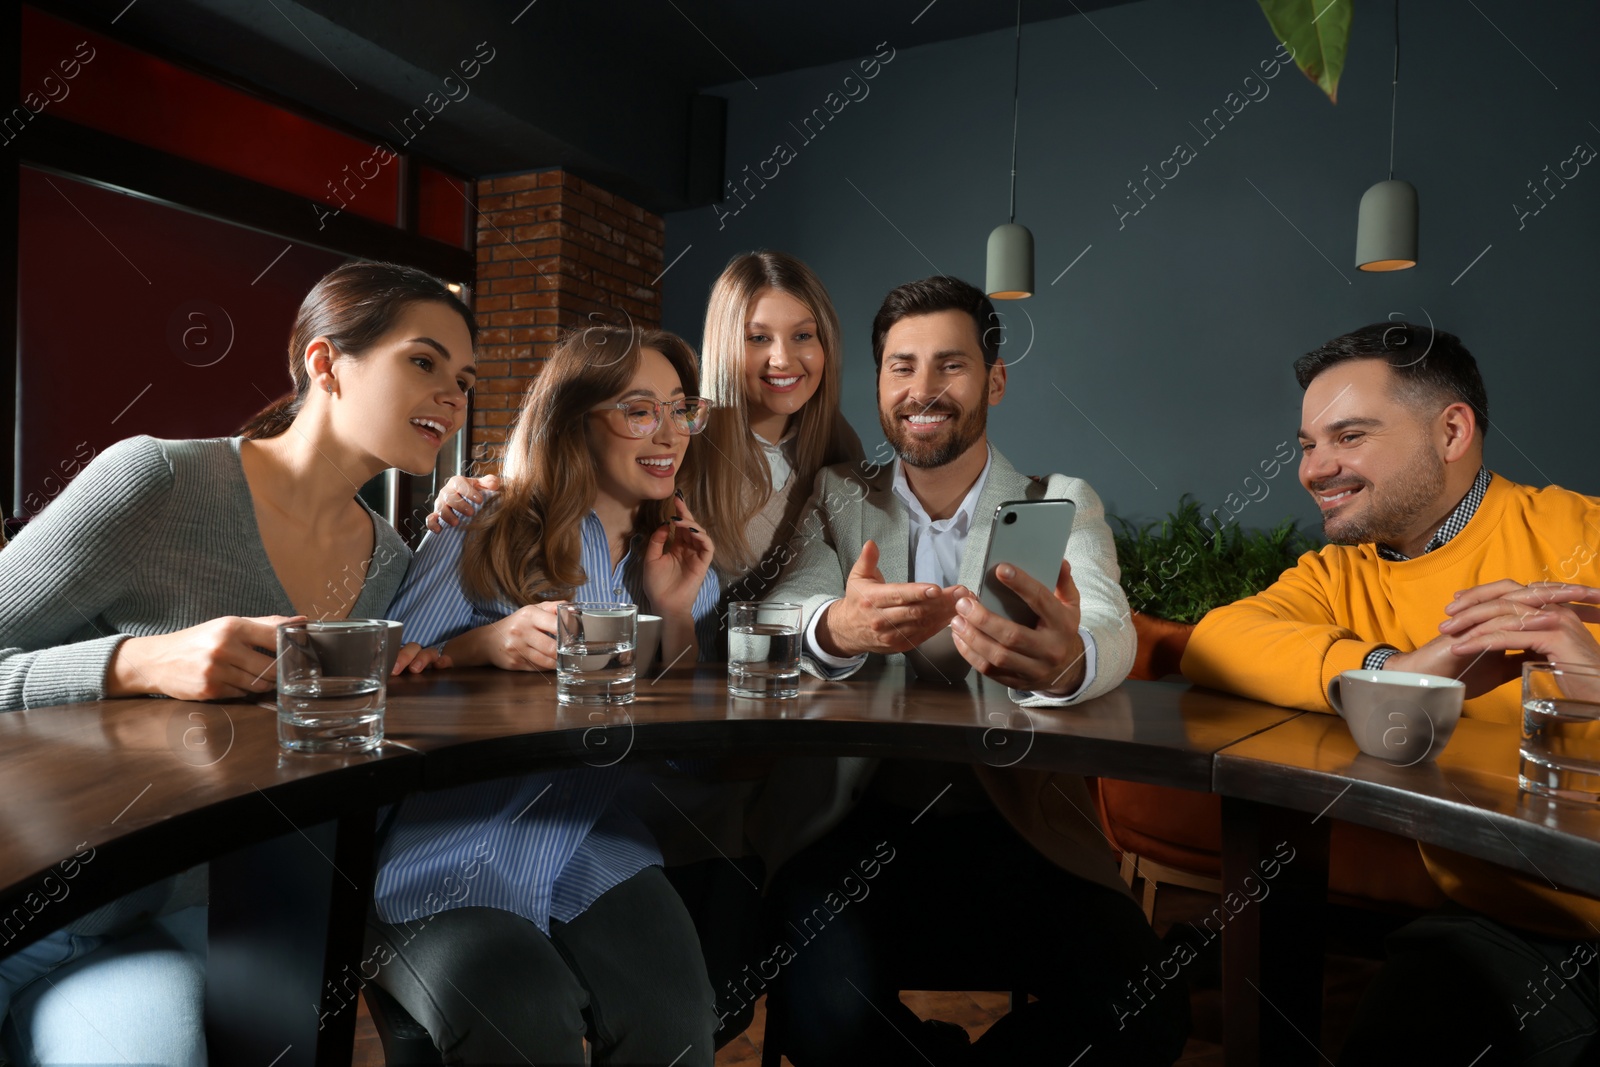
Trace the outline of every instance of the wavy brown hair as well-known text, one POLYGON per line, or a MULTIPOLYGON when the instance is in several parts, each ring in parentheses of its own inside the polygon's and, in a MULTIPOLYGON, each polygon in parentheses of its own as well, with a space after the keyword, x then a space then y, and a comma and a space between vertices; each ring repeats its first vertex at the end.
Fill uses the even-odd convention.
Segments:
POLYGON ((792 525, 818 471, 824 466, 861 458, 860 443, 841 413, 842 337, 838 316, 823 283, 801 260, 781 252, 757 251, 734 257, 714 284, 706 314, 702 351, 701 395, 711 400, 717 412, 705 432, 717 462, 707 470, 703 483, 704 520, 717 546, 719 567, 728 575, 741 575, 758 563, 746 532, 751 520, 769 501, 775 491, 768 463, 750 425, 744 374, 747 320, 758 293, 769 288, 785 293, 806 307, 814 319, 824 355, 822 380, 816 393, 797 415, 794 477, 803 488, 783 522, 792 525))
MULTIPOLYGON (((527 392, 507 444, 500 489, 468 527, 460 570, 463 587, 474 599, 505 600, 521 605, 567 597, 588 580, 581 564, 581 527, 597 496, 596 464, 588 443, 585 415, 623 392, 637 371, 643 349, 657 350, 674 366, 686 394, 695 395, 699 367, 691 346, 668 331, 595 325, 564 336, 527 392)), ((633 531, 637 543, 671 518, 673 499, 641 501, 633 531)), ((687 494, 695 483, 697 452, 692 437, 676 484, 687 494)), ((640 563, 637 551, 629 566, 640 563)))
POLYGON ((306 349, 318 338, 326 338, 336 350, 336 358, 358 359, 391 329, 410 305, 430 301, 444 304, 463 318, 475 346, 478 328, 473 313, 439 278, 415 268, 382 262, 348 262, 332 270, 315 284, 300 305, 288 345, 288 366, 293 389, 253 416, 240 430, 241 436, 251 439, 272 438, 286 432, 298 414, 312 385, 305 361, 306 349))

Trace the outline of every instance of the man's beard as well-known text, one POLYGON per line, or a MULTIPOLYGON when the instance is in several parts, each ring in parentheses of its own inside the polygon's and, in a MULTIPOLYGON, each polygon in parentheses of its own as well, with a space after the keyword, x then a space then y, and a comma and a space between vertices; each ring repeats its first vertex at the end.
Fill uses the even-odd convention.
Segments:
POLYGON ((1419 452, 1414 462, 1378 492, 1369 481, 1313 483, 1313 491, 1321 495, 1358 485, 1369 499, 1359 513, 1348 515, 1331 515, 1324 518, 1324 534, 1330 542, 1341 544, 1377 543, 1393 546, 1403 541, 1418 519, 1436 506, 1445 484, 1445 465, 1432 450, 1424 446, 1419 452))
POLYGON ((958 458, 982 437, 986 429, 987 407, 982 405, 964 414, 956 407, 937 399, 926 405, 911 400, 901 404, 892 412, 885 414, 880 407, 880 424, 887 440, 902 461, 910 466, 925 469, 942 467, 958 458), (950 415, 950 418, 937 433, 924 437, 912 431, 904 420, 907 415, 950 415))

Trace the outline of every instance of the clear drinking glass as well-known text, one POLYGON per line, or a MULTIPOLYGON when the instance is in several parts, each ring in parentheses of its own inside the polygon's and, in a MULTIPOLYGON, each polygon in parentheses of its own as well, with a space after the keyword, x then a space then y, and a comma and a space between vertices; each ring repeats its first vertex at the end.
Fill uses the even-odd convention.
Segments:
POLYGON ((1600 802, 1600 669, 1544 663, 1530 663, 1523 666, 1523 708, 1519 774, 1520 789, 1542 796, 1593 803, 1600 802))
POLYGON ((376 748, 383 742, 386 699, 388 624, 382 621, 351 620, 284 624, 277 627, 277 673, 278 735, 281 748, 306 752, 362 752, 376 748))
POLYGON ((638 608, 632 604, 597 602, 568 602, 558 606, 558 644, 557 691, 558 701, 565 704, 619 705, 632 703, 635 697, 636 672, 635 659, 638 608))
POLYGON ((729 646, 728 681, 730 693, 737 696, 759 698, 793 698, 798 696, 802 606, 798 604, 775 602, 735 602, 729 605, 729 646))

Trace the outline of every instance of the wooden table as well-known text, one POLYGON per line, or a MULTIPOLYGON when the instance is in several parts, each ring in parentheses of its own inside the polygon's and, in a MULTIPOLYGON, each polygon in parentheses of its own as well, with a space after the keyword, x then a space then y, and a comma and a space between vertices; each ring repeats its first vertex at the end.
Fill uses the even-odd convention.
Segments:
POLYGON ((1073 709, 1019 709, 1001 687, 974 677, 953 688, 908 684, 900 669, 880 669, 839 684, 807 679, 797 701, 749 701, 728 696, 721 667, 709 666, 640 681, 638 701, 619 713, 599 715, 558 705, 548 677, 486 670, 453 671, 399 679, 390 688, 386 744, 377 756, 345 758, 280 753, 271 709, 246 703, 204 704, 165 700, 112 701, 0 715, 0 775, 9 795, 0 823, 0 907, 6 915, 38 896, 53 867, 90 845, 94 859, 79 864, 68 895, 22 926, 12 949, 139 885, 211 859, 211 942, 207 1014, 212 1058, 218 1063, 349 1064, 354 1018, 346 979, 359 968, 363 916, 371 895, 373 811, 411 789, 453 785, 541 767, 596 765, 634 758, 730 751, 886 755, 1103 773, 1200 790, 1210 789, 1214 756, 1222 747, 1295 717, 1291 711, 1162 683, 1134 683, 1073 709))
POLYGON ((421 786, 422 756, 397 745, 357 757, 289 755, 277 748, 275 712, 255 705, 132 699, 0 713, 0 776, 7 798, 0 810, 0 950, 13 951, 128 891, 209 860, 211 890, 207 1025, 213 1063, 272 1063, 321 1063, 349 1066, 356 1011, 335 1009, 319 1032, 319 1013, 343 1004, 325 996, 325 981, 359 958, 372 879, 376 807, 421 786))
POLYGON ((701 755, 729 752, 881 756, 1038 767, 1082 774, 1099 774, 1205 791, 1212 788, 1214 756, 1221 748, 1299 715, 1294 711, 1172 683, 1130 682, 1093 701, 1066 708, 1022 709, 1009 700, 1005 688, 973 674, 955 687, 909 681, 901 668, 869 668, 841 683, 803 677, 798 701, 759 701, 729 696, 721 666, 706 666, 639 681, 636 702, 608 715, 555 703, 553 682, 544 677, 491 670, 464 670, 402 679, 390 688, 386 738, 423 754, 426 786, 434 789, 541 767, 607 763, 636 756, 701 755))
MULTIPOLYGON (((1596 891, 1581 868, 1600 846, 1600 814, 1538 811, 1516 798, 1513 742, 1464 722, 1437 768, 1396 769, 1355 756, 1340 722, 1176 684, 1131 682, 1092 702, 1061 709, 1018 709, 998 685, 973 677, 953 688, 909 682, 899 669, 877 669, 836 684, 807 678, 797 701, 749 701, 728 696, 720 667, 712 665, 640 680, 638 701, 620 712, 597 714, 558 705, 548 677, 486 670, 451 671, 396 680, 390 688, 386 745, 373 756, 343 758, 280 753, 271 709, 250 704, 127 700, 0 714, 0 779, 9 787, 0 825, 0 925, 23 909, 5 949, 14 949, 128 890, 207 860, 211 861, 211 941, 207 1013, 212 1062, 349 1065, 355 1013, 350 995, 371 891, 374 811, 411 790, 449 786, 533 769, 726 752, 895 756, 1097 774, 1225 794, 1225 882, 1237 889, 1282 840, 1301 850, 1274 876, 1272 896, 1241 913, 1224 931, 1229 986, 1287 981, 1286 990, 1302 989, 1307 963, 1293 958, 1295 923, 1316 915, 1326 888, 1326 820, 1315 814, 1335 799, 1337 816, 1482 853, 1500 863, 1519 846, 1553 877, 1596 891), (92 847, 61 896, 61 863, 92 847), (59 890, 34 914, 49 877, 59 890), (1576 859, 1562 852, 1576 843, 1590 851, 1576 859)), ((1229 1063, 1286 1062, 1317 1055, 1270 1009, 1263 1013, 1229 988, 1229 1063)), ((1302 1028, 1321 1016, 1318 996, 1272 993, 1273 1002, 1302 1028)))
POLYGON ((1214 790, 1226 796, 1338 818, 1470 854, 1520 871, 1544 882, 1600 897, 1600 808, 1547 799, 1517 790, 1519 731, 1515 726, 1463 718, 1445 750, 1435 760, 1404 768, 1359 752, 1344 722, 1335 715, 1306 714, 1225 748, 1216 761, 1214 790))
POLYGON ((1225 1045, 1229 1064, 1314 1064, 1323 1060, 1314 1043, 1321 1031, 1322 955, 1302 951, 1308 936, 1316 940, 1327 892, 1328 816, 1343 819, 1489 860, 1559 887, 1600 897, 1600 809, 1523 794, 1517 789, 1519 730, 1513 726, 1463 718, 1437 760, 1401 767, 1359 752, 1344 721, 1331 714, 1304 714, 1222 749, 1215 763, 1214 791, 1223 795, 1224 891, 1238 891, 1281 842, 1296 851, 1260 904, 1251 903, 1224 931, 1226 1024, 1225 1045))

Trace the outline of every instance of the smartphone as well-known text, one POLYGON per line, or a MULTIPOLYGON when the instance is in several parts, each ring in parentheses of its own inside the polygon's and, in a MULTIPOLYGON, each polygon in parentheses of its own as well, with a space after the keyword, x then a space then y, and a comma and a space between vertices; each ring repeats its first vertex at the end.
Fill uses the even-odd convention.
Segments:
POLYGON ((1037 615, 1022 598, 999 580, 995 569, 1002 563, 1008 563, 1020 569, 1048 588, 1054 590, 1075 517, 1076 503, 1067 499, 1004 502, 998 505, 992 519, 978 600, 983 606, 1021 625, 1032 627, 1038 622, 1037 615))

